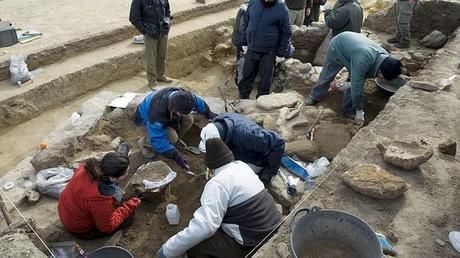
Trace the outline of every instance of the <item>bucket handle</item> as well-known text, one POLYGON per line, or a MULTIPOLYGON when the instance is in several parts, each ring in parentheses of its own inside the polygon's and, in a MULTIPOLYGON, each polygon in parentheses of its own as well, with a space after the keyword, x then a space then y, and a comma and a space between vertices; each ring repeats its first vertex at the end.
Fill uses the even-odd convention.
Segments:
POLYGON ((290 234, 294 231, 293 230, 295 224, 295 220, 298 214, 302 212, 306 212, 307 215, 311 213, 312 212, 316 212, 320 210, 320 208, 316 206, 314 206, 310 209, 311 208, 306 208, 298 209, 294 214, 291 219, 290 223, 289 224, 289 232, 290 234))

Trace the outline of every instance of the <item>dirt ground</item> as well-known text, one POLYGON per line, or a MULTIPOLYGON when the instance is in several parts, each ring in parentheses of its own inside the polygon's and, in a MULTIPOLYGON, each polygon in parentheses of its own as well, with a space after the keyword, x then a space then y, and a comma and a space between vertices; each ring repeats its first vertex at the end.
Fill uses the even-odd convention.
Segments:
MULTIPOLYGON (((2 48, 1 52, 7 49, 8 55, 0 56, 0 62, 6 60, 11 54, 30 53, 53 46, 60 45, 70 41, 84 38, 89 36, 130 25, 129 18, 129 13, 132 0, 102 0, 94 1, 88 0, 72 1, 60 0, 52 1, 30 0, 2 0, 0 3, 1 14, 0 19, 4 21, 10 21, 16 29, 20 28, 24 30, 38 30, 43 33, 43 37, 25 44, 18 44, 8 47, 2 48)), ((193 0, 175 0, 170 2, 171 10, 172 14, 198 6, 202 5, 193 0)), ((209 0, 205 3, 210 4, 217 2, 217 0, 209 0)))

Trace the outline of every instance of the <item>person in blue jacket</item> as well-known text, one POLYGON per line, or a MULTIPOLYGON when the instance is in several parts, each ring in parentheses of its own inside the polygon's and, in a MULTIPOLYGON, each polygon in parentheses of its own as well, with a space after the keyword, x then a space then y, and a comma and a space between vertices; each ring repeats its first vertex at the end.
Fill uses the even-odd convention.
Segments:
POLYGON ((273 177, 277 174, 285 148, 285 143, 279 134, 265 129, 255 123, 244 116, 236 113, 223 113, 214 118, 211 122, 203 128, 200 135, 201 139, 199 147, 202 152, 206 152, 205 144, 208 139, 215 138, 221 138, 233 153, 236 159, 247 163, 259 177, 266 187, 269 185, 273 177))
POLYGON ((324 62, 323 68, 316 84, 312 89, 309 96, 304 103, 307 105, 313 105, 326 95, 331 83, 342 68, 346 67, 349 73, 349 78, 351 79, 350 88, 346 89, 343 100, 342 109, 344 116, 349 117, 353 117, 358 125, 362 126, 364 123, 363 99, 364 85, 367 78, 373 78, 380 77, 386 80, 392 80, 399 76, 402 72, 402 65, 400 61, 390 56, 388 52, 377 43, 358 33, 345 31, 332 38, 324 62))
POLYGON ((169 87, 156 91, 147 95, 137 108, 134 117, 136 125, 146 127, 147 131, 146 135, 139 139, 138 143, 142 154, 147 158, 151 159, 155 158, 157 153, 175 160, 183 169, 189 169, 188 163, 185 157, 178 152, 175 146, 179 138, 183 136, 193 124, 194 120, 191 111, 194 110, 210 119, 214 118, 218 115, 213 113, 202 98, 190 92, 178 87, 169 87))
POLYGON ((245 59, 243 69, 243 77, 238 85, 239 93, 241 99, 248 99, 250 95, 255 78, 259 71, 261 78, 258 88, 257 97, 269 94, 272 80, 274 66, 276 57, 284 58, 288 58, 292 56, 294 49, 291 44, 291 35, 292 33, 289 21, 288 9, 282 0, 251 0, 244 16, 244 27, 241 42, 245 59))

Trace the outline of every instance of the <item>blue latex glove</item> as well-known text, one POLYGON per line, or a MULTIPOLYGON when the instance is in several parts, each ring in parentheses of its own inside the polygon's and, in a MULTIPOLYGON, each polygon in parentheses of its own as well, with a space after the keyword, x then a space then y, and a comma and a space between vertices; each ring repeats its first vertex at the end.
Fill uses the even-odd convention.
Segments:
POLYGON ((209 111, 207 115, 207 117, 210 121, 211 120, 217 117, 219 115, 211 111, 209 111))
POLYGON ((184 169, 188 170, 189 168, 188 161, 180 154, 176 156, 175 160, 178 165, 184 169))
POLYGON ((156 256, 158 258, 166 258, 168 257, 164 254, 163 249, 162 247, 157 251, 156 256))

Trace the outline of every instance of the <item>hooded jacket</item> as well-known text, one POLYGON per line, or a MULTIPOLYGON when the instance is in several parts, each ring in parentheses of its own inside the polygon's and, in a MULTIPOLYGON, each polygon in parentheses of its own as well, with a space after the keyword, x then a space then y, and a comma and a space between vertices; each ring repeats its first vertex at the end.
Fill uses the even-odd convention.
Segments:
POLYGON ((273 7, 265 7, 261 0, 251 0, 244 16, 244 33, 242 36, 242 46, 246 46, 251 50, 264 53, 276 53, 277 56, 284 57, 291 57, 293 53, 293 49, 291 46, 291 35, 292 33, 289 21, 288 10, 285 4, 280 0, 273 0, 276 1, 273 7))
MULTIPOLYGON (((170 97, 176 92, 183 91, 183 89, 176 87, 170 87, 157 91, 155 91, 146 96, 142 102, 138 105, 137 112, 140 121, 137 121, 138 125, 145 126, 151 139, 151 144, 156 152, 173 158, 177 153, 175 146, 170 143, 168 139, 168 127, 171 127, 175 129, 180 125, 180 119, 171 117, 170 111, 168 106, 170 97)), ((194 94, 195 102, 194 110, 208 117, 210 110, 208 106, 201 97, 194 94)))
POLYGON ((345 31, 332 38, 329 47, 327 57, 329 60, 345 66, 350 73, 351 81, 351 96, 354 110, 363 110, 363 93, 365 80, 368 78, 376 78, 378 75, 379 69, 384 60, 389 57, 389 53, 377 43, 358 33, 345 31))
POLYGON ((265 168, 265 173, 272 175, 276 174, 279 168, 281 159, 284 152, 285 146, 284 140, 276 133, 265 129, 255 123, 244 116, 236 113, 223 113, 216 117, 212 122, 217 128, 222 139, 233 153, 236 160, 240 160, 244 162, 253 164, 257 166, 265 168))
POLYGON ((244 30, 246 26, 244 24, 244 16, 247 10, 249 4, 249 0, 246 0, 240 7, 238 10, 232 34, 232 40, 231 38, 232 44, 236 47, 237 47, 241 46, 242 38, 243 33, 244 35, 244 30))
POLYGON ((214 170, 214 178, 212 178, 208 181, 205 186, 200 200, 201 206, 194 212, 193 217, 186 228, 170 238, 163 246, 163 251, 166 257, 177 257, 183 254, 189 249, 209 238, 220 228, 228 235, 234 238, 237 243, 246 247, 254 247, 260 242, 273 230, 278 226, 282 218, 276 207, 276 203, 257 176, 248 165, 240 161, 234 161, 214 170))
POLYGON ((170 21, 171 17, 170 12, 170 8, 168 0, 133 0, 131 6, 129 17, 130 22, 143 34, 146 34, 154 38, 157 38, 161 35, 168 35, 170 28, 170 21))
POLYGON ((332 29, 332 35, 335 36, 342 32, 346 31, 350 31, 360 33, 363 23, 363 10, 361 6, 354 0, 338 0, 335 5, 333 9, 329 10, 325 10, 325 21, 328 26, 332 29))
POLYGON ((98 189, 98 180, 92 179, 88 174, 83 163, 82 163, 76 170, 72 178, 60 196, 58 206, 59 217, 65 229, 72 233, 79 234, 97 230, 106 233, 112 232, 120 226, 135 210, 137 206, 130 201, 124 202, 117 208, 115 208, 116 201, 114 197, 101 195, 98 189))

